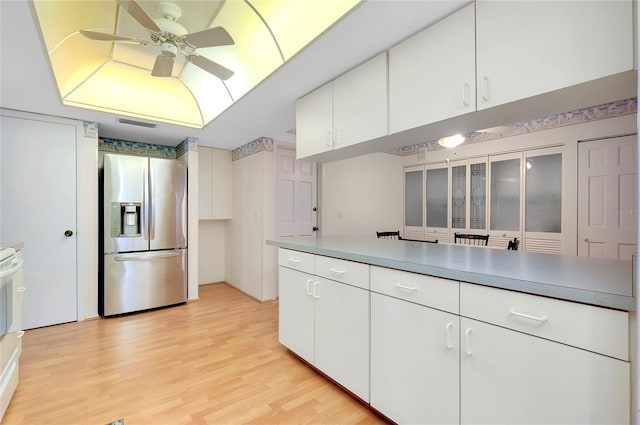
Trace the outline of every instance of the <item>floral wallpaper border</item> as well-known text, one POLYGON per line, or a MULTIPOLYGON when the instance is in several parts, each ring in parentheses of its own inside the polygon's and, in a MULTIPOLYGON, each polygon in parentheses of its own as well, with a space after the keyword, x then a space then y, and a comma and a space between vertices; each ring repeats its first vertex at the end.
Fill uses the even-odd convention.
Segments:
POLYGON ((107 138, 98 138, 98 150, 100 151, 153 157, 174 159, 180 157, 189 150, 197 150, 198 139, 193 137, 188 137, 176 147, 174 147, 138 142, 107 138))
MULTIPOLYGON (((498 127, 503 131, 499 132, 473 132, 464 134, 466 139, 465 144, 491 140, 572 125, 632 114, 637 113, 637 98, 631 98, 610 103, 584 108, 569 112, 553 115, 538 119, 518 122, 510 125, 498 127)), ((444 148, 437 144, 437 140, 397 148, 388 152, 396 155, 403 156, 413 155, 418 153, 419 149, 426 148, 427 151, 431 151, 444 148)))
POLYGON ((273 152, 273 139, 266 137, 261 137, 240 147, 232 150, 232 161, 235 161, 259 152, 266 151, 273 152))

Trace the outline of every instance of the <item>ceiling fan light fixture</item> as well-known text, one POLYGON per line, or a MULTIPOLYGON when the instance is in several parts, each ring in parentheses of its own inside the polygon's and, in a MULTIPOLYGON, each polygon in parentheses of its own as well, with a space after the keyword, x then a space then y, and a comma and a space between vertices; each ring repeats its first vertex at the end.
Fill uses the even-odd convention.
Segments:
POLYGON ((442 138, 437 141, 439 145, 449 149, 457 147, 465 141, 465 137, 460 134, 455 135, 442 138))

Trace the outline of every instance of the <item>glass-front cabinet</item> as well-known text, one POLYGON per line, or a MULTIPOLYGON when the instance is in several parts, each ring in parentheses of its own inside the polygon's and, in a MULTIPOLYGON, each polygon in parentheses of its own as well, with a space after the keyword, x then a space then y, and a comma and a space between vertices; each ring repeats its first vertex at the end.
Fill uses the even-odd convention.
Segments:
POLYGON ((486 234, 487 200, 487 161, 486 157, 467 160, 451 162, 451 223, 450 240, 454 242, 454 232, 486 234))
POLYGON ((525 196, 524 209, 524 234, 527 251, 555 253, 563 253, 563 223, 567 218, 562 206, 563 200, 562 192, 563 182, 563 155, 561 149, 557 148, 541 149, 524 152, 524 172, 525 176, 524 189, 525 196))
POLYGON ((445 242, 449 242, 449 235, 448 212, 449 188, 448 184, 449 178, 449 168, 445 165, 440 164, 436 165, 426 165, 426 189, 425 193, 426 205, 426 230, 425 239, 432 241, 445 242))
POLYGON ((404 181, 404 226, 403 237, 407 239, 416 239, 423 240, 425 236, 425 199, 424 195, 425 177, 425 166, 405 168, 404 181))
POLYGON ((405 168, 404 191, 404 226, 403 237, 407 239, 436 240, 440 243, 454 243, 454 232, 482 234, 490 234, 489 246, 506 249, 509 241, 517 237, 520 241, 519 249, 536 252, 563 253, 563 223, 568 223, 567 208, 563 208, 563 186, 567 178, 566 163, 563 170, 563 146, 558 146, 470 159, 422 165, 405 168))
POLYGON ((522 152, 509 154, 490 156, 489 161, 490 174, 489 197, 490 201, 489 216, 489 246, 507 247, 508 241, 514 238, 522 239, 521 225, 522 221, 522 189, 522 152))

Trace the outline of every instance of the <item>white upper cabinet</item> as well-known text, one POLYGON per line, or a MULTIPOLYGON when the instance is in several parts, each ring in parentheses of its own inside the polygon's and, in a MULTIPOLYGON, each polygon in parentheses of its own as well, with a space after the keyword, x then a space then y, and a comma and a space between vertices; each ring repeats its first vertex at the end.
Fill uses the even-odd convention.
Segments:
POLYGON ((201 146, 198 148, 199 170, 199 219, 203 220, 212 219, 231 219, 232 214, 231 201, 232 192, 231 173, 231 152, 223 149, 214 149, 201 146))
POLYGON ((310 93, 296 102, 296 150, 298 159, 388 135, 387 54, 384 52, 338 78, 310 93))
POLYGON ((477 109, 480 110, 633 69, 633 12, 632 1, 492 1, 476 0, 476 46, 477 68, 477 109))
POLYGON ((336 149, 384 136, 388 134, 387 53, 384 52, 338 78, 333 83, 334 148, 336 149))
POLYGON ((476 110, 475 65, 475 5, 471 4, 389 50, 389 126, 390 134, 471 112, 476 110))
POLYGON ((328 151, 333 149, 333 83, 331 82, 310 93, 304 97, 299 99, 296 104, 296 151, 298 159, 328 151))

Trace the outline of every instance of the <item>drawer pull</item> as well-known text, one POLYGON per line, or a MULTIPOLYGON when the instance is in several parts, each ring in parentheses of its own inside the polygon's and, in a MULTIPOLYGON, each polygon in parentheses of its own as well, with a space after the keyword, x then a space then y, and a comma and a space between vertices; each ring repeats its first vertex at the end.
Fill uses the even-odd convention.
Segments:
POLYGON ((511 308, 510 312, 512 315, 532 320, 544 323, 549 319, 545 316, 539 317, 526 314, 518 312, 511 308))
POLYGON ((453 324, 452 322, 448 322, 446 326, 446 347, 448 350, 452 350, 454 348, 452 343, 452 339, 451 330, 453 328, 453 324))
POLYGON ((298 259, 292 258, 288 258, 288 261, 294 263, 298 263, 301 261, 298 259))
POLYGON ((317 292, 317 288, 319 283, 317 280, 313 285, 313 297, 317 299, 319 298, 319 296, 317 292))
POLYGON ((418 287, 411 286, 407 286, 400 283, 396 283, 395 287, 409 291, 417 291, 418 289, 418 287))
POLYGON ((470 341, 472 330, 471 328, 467 328, 465 331, 465 353, 467 357, 471 357, 472 353, 470 341))
POLYGON ((312 292, 310 286, 312 282, 312 279, 308 279, 306 283, 306 291, 307 295, 311 296, 312 294, 312 292))
POLYGON ((343 274, 347 272, 344 270, 338 270, 334 268, 331 268, 330 271, 337 274, 343 274))

